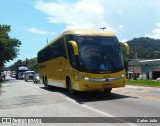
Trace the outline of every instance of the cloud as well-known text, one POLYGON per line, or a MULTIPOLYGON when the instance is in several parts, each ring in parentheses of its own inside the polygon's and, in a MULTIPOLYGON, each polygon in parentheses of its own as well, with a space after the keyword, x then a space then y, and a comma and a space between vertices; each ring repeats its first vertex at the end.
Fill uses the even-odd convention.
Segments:
POLYGON ((73 28, 94 28, 99 29, 104 26, 108 28, 106 29, 115 32, 116 30, 111 27, 110 27, 105 18, 105 6, 103 6, 102 2, 100 2, 97 0, 79 0, 79 1, 71 3, 67 3, 63 1, 53 2, 46 2, 40 1, 36 3, 35 8, 47 14, 48 15, 47 20, 49 22, 53 23, 58 24, 62 23, 66 25, 66 29, 73 28))
POLYGON ((53 32, 49 32, 37 29, 38 28, 29 28, 28 31, 35 34, 47 35, 51 34, 50 35, 56 34, 53 32))
POLYGON ((127 42, 128 40, 129 39, 125 39, 121 40, 121 42, 127 42))
POLYGON ((152 34, 148 34, 144 36, 156 39, 160 39, 160 23, 155 24, 157 25, 157 28, 156 28, 152 30, 152 34))
MULTIPOLYGON (((106 27, 107 29, 108 30, 113 32, 117 34, 117 37, 118 35, 120 39, 126 38, 130 39, 134 38, 136 33, 137 34, 144 35, 146 32, 146 23, 148 27, 153 25, 156 21, 160 19, 159 16, 160 10, 159 8, 160 0, 154 0, 154 2, 149 0, 136 0, 132 1, 128 0, 119 0, 121 1, 113 0, 76 0, 77 1, 71 0, 67 1, 63 0, 56 0, 51 2, 47 2, 44 0, 40 0, 35 4, 35 8, 39 11, 43 12, 47 15, 46 19, 49 23, 53 23, 54 25, 58 24, 57 27, 62 25, 65 26, 65 29, 74 28, 87 28, 100 29, 100 27, 106 27), (151 18, 147 15, 151 15, 157 18, 151 18)), ((159 34, 151 33, 153 34, 148 34, 155 38, 159 37, 159 34)), ((157 30, 156 30, 152 32, 157 32, 157 30)))
POLYGON ((121 24, 120 26, 119 24, 119 29, 123 29, 124 26, 121 24))
POLYGON ((155 24, 159 27, 160 27, 160 23, 155 24))

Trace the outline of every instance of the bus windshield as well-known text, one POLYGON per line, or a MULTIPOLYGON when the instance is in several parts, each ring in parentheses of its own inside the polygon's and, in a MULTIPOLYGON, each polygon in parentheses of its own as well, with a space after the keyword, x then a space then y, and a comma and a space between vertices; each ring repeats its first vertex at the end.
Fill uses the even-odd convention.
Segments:
POLYGON ((28 70, 26 70, 17 70, 20 72, 24 72, 28 70))
POLYGON ((116 37, 102 37, 96 36, 98 37, 82 36, 76 36, 75 38, 78 45, 79 53, 79 58, 80 70, 84 72, 95 73, 108 73, 117 72, 124 69, 124 63, 123 58, 122 51, 120 47, 119 43, 116 37))

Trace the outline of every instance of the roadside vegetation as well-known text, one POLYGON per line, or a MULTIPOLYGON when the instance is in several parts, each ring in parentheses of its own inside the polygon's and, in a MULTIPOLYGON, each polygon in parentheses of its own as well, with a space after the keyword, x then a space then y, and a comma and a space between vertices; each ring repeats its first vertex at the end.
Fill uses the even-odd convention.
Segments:
POLYGON ((160 87, 160 81, 152 80, 127 80, 127 84, 129 85, 133 85, 146 86, 159 87, 160 87))
POLYGON ((16 58, 18 54, 20 45, 21 45, 21 41, 18 40, 18 39, 10 37, 9 33, 11 32, 11 26, 7 25, 1 25, 0 23, 0 71, 3 71, 4 68, 4 64, 7 62, 16 58))
POLYGON ((38 66, 37 57, 29 59, 27 59, 23 61, 19 59, 19 60, 12 65, 8 67, 5 67, 5 70, 8 71, 15 71, 16 65, 24 64, 28 66, 27 67, 30 69, 28 70, 34 70, 32 71, 38 72, 38 66))
MULTIPOLYGON (((131 51, 136 51, 137 53, 137 57, 140 59, 160 59, 160 55, 159 54, 160 50, 159 46, 160 48, 160 39, 154 39, 146 37, 142 37, 138 38, 135 38, 129 41, 127 41, 127 43, 129 46, 131 51)), ((129 59, 133 58, 134 57, 134 53, 131 53, 129 59)))

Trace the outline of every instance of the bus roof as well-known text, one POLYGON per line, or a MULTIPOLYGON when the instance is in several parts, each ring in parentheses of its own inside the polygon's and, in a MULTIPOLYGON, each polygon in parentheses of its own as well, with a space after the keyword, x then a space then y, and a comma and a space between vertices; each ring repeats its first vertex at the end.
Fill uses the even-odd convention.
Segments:
POLYGON ((39 52, 47 47, 52 43, 53 43, 61 37, 65 35, 77 35, 82 36, 80 35, 85 36, 99 36, 114 37, 115 35, 115 34, 111 32, 107 31, 98 30, 94 29, 69 29, 65 31, 60 35, 56 38, 54 39, 50 42, 43 48, 39 51, 39 52))
POLYGON ((82 35, 97 36, 116 36, 111 32, 99 30, 87 29, 70 29, 63 32, 64 35, 72 34, 73 35, 82 35))

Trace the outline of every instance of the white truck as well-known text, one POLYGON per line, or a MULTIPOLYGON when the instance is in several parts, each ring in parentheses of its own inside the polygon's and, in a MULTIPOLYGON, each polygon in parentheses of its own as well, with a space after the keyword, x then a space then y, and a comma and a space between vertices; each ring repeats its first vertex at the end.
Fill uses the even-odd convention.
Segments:
POLYGON ((17 65, 16 70, 16 79, 24 79, 24 75, 27 70, 28 72, 28 69, 26 65, 17 65))

